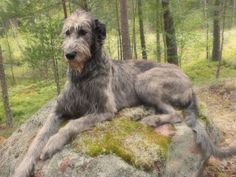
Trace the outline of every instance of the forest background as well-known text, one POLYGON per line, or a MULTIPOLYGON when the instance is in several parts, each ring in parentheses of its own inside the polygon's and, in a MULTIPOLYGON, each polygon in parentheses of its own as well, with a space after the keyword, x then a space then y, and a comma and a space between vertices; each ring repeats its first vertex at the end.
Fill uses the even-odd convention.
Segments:
POLYGON ((0 128, 5 131, 0 131, 0 136, 8 137, 12 131, 49 100, 57 96, 63 87, 65 80, 67 67, 63 59, 63 54, 61 50, 62 36, 61 31, 64 19, 77 9, 83 9, 89 11, 106 24, 107 30, 107 38, 105 44, 106 53, 112 58, 117 59, 144 59, 156 62, 167 62, 179 65, 182 69, 193 81, 196 86, 212 82, 218 82, 219 80, 236 77, 236 0, 177 0, 173 1, 167 0, 74 0, 2 0, 0 3, 0 69, 2 97, 0 99, 0 128), (4 128, 14 127, 9 129, 4 128))

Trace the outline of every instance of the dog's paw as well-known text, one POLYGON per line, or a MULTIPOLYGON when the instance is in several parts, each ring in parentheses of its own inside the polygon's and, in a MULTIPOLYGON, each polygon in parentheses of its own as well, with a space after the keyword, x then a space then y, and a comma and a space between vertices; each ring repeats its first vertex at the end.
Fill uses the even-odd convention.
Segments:
POLYGON ((183 120, 184 119, 181 111, 177 111, 171 116, 170 123, 174 124, 177 123, 181 123, 183 120))
POLYGON ((160 118, 156 115, 151 115, 149 116, 148 116, 142 119, 141 122, 143 124, 151 127, 155 127, 159 126, 160 122, 160 118))
POLYGON ((19 168, 16 168, 13 175, 11 176, 14 177, 28 177, 32 176, 30 175, 33 170, 34 166, 34 164, 32 160, 33 159, 27 158, 23 159, 23 160, 18 167, 19 168))
POLYGON ((42 160, 46 160, 50 158, 63 147, 64 143, 63 138, 62 136, 61 138, 59 134, 57 134, 51 137, 46 145, 43 150, 40 156, 41 161, 42 160))
POLYGON ((19 171, 17 171, 13 174, 14 175, 10 177, 30 177, 30 176, 27 172, 21 171, 17 170, 19 171))
POLYGON ((44 153, 43 151, 41 155, 40 154, 40 159, 45 161, 46 160, 48 159, 53 155, 52 152, 46 151, 46 149, 44 153))

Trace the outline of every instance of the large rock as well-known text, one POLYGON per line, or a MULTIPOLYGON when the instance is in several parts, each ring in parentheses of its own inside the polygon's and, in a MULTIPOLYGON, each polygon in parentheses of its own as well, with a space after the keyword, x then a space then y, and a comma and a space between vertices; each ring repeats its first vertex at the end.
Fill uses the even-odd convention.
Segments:
MULTIPOLYGON (((154 177, 158 176, 177 177, 194 177, 201 176, 202 170, 204 167, 205 161, 203 161, 200 153, 194 142, 194 134, 183 122, 174 126, 175 133, 167 147, 167 154, 163 155, 163 149, 159 150, 161 155, 156 155, 155 152, 148 152, 156 149, 147 146, 155 146, 144 139, 136 137, 140 135, 135 135, 135 139, 129 136, 127 139, 118 139, 121 141, 125 141, 125 146, 117 151, 110 150, 100 154, 99 153, 93 154, 93 156, 85 151, 78 151, 78 143, 72 143, 65 146, 62 151, 58 152, 50 159, 46 161, 38 161, 38 162, 34 170, 35 177, 119 177, 154 177), (129 147, 129 158, 126 158, 126 148, 129 147), (144 156, 147 160, 143 162, 144 156), (143 148, 142 142, 146 146, 143 148), (134 160, 131 156, 135 156, 134 160), (149 168, 144 168, 148 165, 149 168), (128 146, 131 144, 135 146, 128 146), (135 144, 136 140, 138 144, 135 144), (118 157, 121 153, 122 155, 118 157)), ((0 177, 10 177, 15 167, 20 163, 30 144, 55 103, 55 101, 51 101, 42 108, 25 123, 16 130, 0 147, 0 177)), ((154 112, 142 107, 125 109, 124 111, 117 115, 138 120, 143 117, 151 114, 154 112)), ((81 135, 73 141, 81 142, 81 137, 86 135, 81 135)), ((143 131, 141 123, 136 131, 143 131)), ((137 127, 128 127, 129 131, 133 131, 132 128, 137 128, 137 127)), ((151 130, 155 135, 161 136, 151 130)), ((140 137, 145 137, 142 133, 140 137)), ((105 125, 102 129, 106 129, 105 125)), ((93 132, 89 131, 91 135, 93 132)), ((149 128, 147 131, 150 132, 149 128)))
POLYGON ((37 177, 71 177, 154 177, 154 175, 145 172, 134 168, 115 155, 99 155, 98 157, 94 158, 88 156, 83 154, 79 154, 74 152, 67 148, 65 148, 59 153, 52 157, 52 159, 43 163, 38 165, 35 173, 37 177))

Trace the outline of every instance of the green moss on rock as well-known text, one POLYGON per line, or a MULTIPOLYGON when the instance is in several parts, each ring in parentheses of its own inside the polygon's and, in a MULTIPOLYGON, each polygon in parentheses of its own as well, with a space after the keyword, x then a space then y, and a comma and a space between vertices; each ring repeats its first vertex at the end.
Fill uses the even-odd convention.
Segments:
POLYGON ((73 146, 77 152, 85 153, 91 156, 96 156, 102 154, 108 154, 113 153, 135 166, 147 170, 151 170, 154 166, 156 161, 163 161, 166 159, 169 145, 171 139, 154 132, 152 128, 145 126, 138 122, 132 121, 131 119, 121 115, 117 115, 112 121, 108 122, 101 123, 92 129, 81 134, 73 141, 73 146))

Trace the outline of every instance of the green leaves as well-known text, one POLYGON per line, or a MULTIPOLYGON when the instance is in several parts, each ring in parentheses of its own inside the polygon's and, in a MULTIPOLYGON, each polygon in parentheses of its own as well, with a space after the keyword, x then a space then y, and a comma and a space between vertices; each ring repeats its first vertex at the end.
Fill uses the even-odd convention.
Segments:
MULTIPOLYGON (((52 18, 48 17, 47 18, 37 19, 39 20, 35 21, 34 25, 28 27, 27 31, 30 31, 31 36, 27 39, 28 43, 27 47, 25 49, 24 53, 25 59, 30 67, 39 71, 43 74, 43 73, 47 75, 51 66, 52 62, 52 58, 56 58, 61 60, 62 56, 60 48, 62 42, 61 39, 60 35, 60 31, 62 24, 62 22, 60 18, 56 17, 52 18)), ((42 77, 46 77, 48 76, 44 76, 42 77)))

